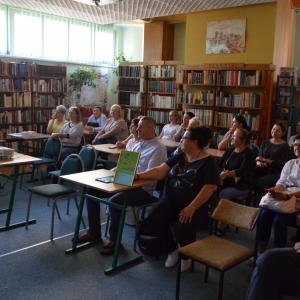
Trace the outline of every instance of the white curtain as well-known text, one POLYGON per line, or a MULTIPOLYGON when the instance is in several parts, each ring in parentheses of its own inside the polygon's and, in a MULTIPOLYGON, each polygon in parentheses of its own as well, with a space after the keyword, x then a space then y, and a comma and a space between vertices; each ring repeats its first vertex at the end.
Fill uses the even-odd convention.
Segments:
POLYGON ((113 26, 112 24, 108 25, 99 25, 95 24, 95 52, 94 59, 96 63, 100 64, 104 64, 113 65, 114 57, 114 52, 113 31, 113 26))
POLYGON ((6 54, 6 50, 7 36, 6 18, 5 16, 4 5, 2 4, 0 4, 0 54, 6 54))

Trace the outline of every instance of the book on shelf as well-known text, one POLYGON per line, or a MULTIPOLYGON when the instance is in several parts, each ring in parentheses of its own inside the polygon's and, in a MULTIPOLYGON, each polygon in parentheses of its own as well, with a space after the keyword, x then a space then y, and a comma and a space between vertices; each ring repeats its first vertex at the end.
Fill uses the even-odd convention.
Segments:
POLYGON ((247 112, 249 111, 245 111, 244 114, 242 114, 246 120, 247 124, 251 129, 252 130, 259 130, 259 125, 261 117, 260 115, 252 115, 247 112))
POLYGON ((33 121, 38 122, 45 122, 50 120, 52 114, 52 110, 34 110, 33 113, 33 121))
POLYGON ((176 83, 179 84, 183 84, 184 82, 184 71, 182 70, 177 70, 176 73, 176 83))
POLYGON ((45 77, 64 78, 66 77, 66 67, 64 66, 50 66, 35 64, 35 66, 33 69, 33 76, 45 77))
POLYGON ((155 94, 150 93, 149 96, 149 100, 148 107, 167 108, 176 108, 175 97, 167 96, 163 96, 155 94))
POLYGON ((1 61, 1 58, 0 61, 0 75, 19 76, 30 76, 30 63, 28 62, 14 63, 16 62, 6 63, 1 61))
POLYGON ((186 112, 190 112, 194 113, 195 117, 196 117, 201 121, 203 125, 210 126, 214 125, 213 124, 213 110, 203 109, 197 109, 185 108, 185 114, 186 112))
POLYGON ((214 132, 213 135, 213 146, 216 147, 217 147, 219 143, 223 140, 225 134, 224 134, 220 132, 214 132))
POLYGON ((141 66, 120 66, 119 69, 119 76, 122 77, 145 77, 146 73, 146 68, 141 66))
POLYGON ((285 86, 298 85, 298 74, 299 70, 298 67, 280 67, 279 78, 278 85, 281 86, 285 86), (292 78, 287 78, 293 76, 294 78, 292 83, 292 78))
POLYGON ((142 106, 144 106, 145 94, 146 93, 133 93, 119 92, 119 104, 122 105, 142 106))
POLYGON ((31 93, 29 92, 25 92, 23 93, 15 93, 7 95, 5 94, 0 94, 0 107, 5 107, 9 108, 14 107, 30 107, 31 105, 31 93))
POLYGON ((240 93, 233 94, 227 93, 223 91, 220 91, 220 94, 217 96, 216 101, 216 105, 225 106, 245 107, 254 108, 260 108, 260 94, 252 93, 240 93))
POLYGON ((197 84, 210 85, 214 85, 215 83, 215 72, 210 70, 205 70, 203 71, 196 71, 186 72, 185 75, 185 84, 197 84))
POLYGON ((291 92, 291 88, 289 87, 278 87, 278 93, 277 104, 287 105, 291 105, 292 103, 291 92))
POLYGON ((123 118, 123 119, 127 120, 131 120, 135 118, 139 118, 138 117, 140 114, 140 109, 138 108, 132 108, 128 107, 127 109, 127 107, 123 109, 122 108, 121 115, 123 118))
POLYGON ((184 91, 180 90, 177 90, 177 95, 176 99, 177 103, 197 104, 208 105, 214 105, 214 92, 212 91, 201 91, 198 93, 188 93, 184 91))
MULTIPOLYGON (((162 111, 148 110, 147 115, 148 116, 152 117, 157 123, 169 123, 169 111, 162 111)), ((178 122, 182 122, 181 112, 179 110, 179 118, 178 122)))
POLYGON ((30 84, 31 80, 29 79, 25 80, 21 78, 17 78, 13 79, 2 78, 1 80, 0 78, 0 91, 12 91, 10 92, 19 91, 30 91, 31 89, 30 84))
POLYGON ((168 93, 175 93, 175 89, 177 89, 177 85, 175 81, 149 81, 149 92, 153 92, 168 93))
POLYGON ((158 65, 160 66, 149 66, 148 69, 148 77, 153 78, 174 78, 176 75, 176 67, 167 65, 166 66, 162 66, 158 65))
MULTIPOLYGON (((47 95, 35 93, 33 95, 33 106, 36 107, 52 107, 56 106, 56 99, 52 96, 54 95, 47 95)), ((62 104, 57 104, 60 105, 62 104)))
POLYGON ((67 80, 65 79, 45 79, 43 80, 33 80, 33 91, 44 92, 67 92, 67 80))
POLYGON ((0 124, 4 124, 11 123, 9 124, 31 122, 31 110, 27 110, 23 111, 19 110, 14 110, 16 111, 4 111, 0 112, 0 124))
POLYGON ((146 83, 144 78, 119 78, 119 91, 136 91, 145 92, 145 83, 146 83))
POLYGON ((262 84, 262 72, 261 70, 247 71, 233 71, 229 70, 227 71, 220 71, 218 77, 218 84, 221 85, 229 85, 238 86, 242 85, 249 86, 261 86, 262 84))

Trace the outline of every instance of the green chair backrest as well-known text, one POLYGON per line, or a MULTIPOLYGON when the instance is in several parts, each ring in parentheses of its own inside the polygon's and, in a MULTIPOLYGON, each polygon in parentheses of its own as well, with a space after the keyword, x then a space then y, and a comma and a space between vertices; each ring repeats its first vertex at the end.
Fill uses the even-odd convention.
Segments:
POLYGON ((84 163, 85 171, 95 170, 97 155, 96 151, 92 145, 88 145, 86 146, 85 146, 80 150, 79 155, 82 159, 84 163))
POLYGON ((62 165, 60 172, 60 176, 83 172, 84 170, 84 164, 80 156, 76 154, 71 154, 65 159, 62 165))
POLYGON ((46 155, 52 158, 55 157, 57 157, 58 162, 59 161, 61 153, 62 145, 60 137, 53 140, 52 141, 50 137, 47 141, 44 152, 44 156, 46 156, 46 155))

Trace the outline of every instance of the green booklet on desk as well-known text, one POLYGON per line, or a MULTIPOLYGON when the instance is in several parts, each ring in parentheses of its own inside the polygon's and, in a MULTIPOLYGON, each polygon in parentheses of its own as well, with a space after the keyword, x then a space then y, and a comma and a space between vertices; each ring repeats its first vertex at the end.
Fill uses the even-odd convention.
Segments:
POLYGON ((134 152, 123 150, 122 150, 120 155, 119 158, 114 177, 112 176, 100 178, 98 178, 95 180, 107 183, 113 182, 129 186, 132 186, 134 179, 134 178, 138 164, 140 153, 138 152, 134 152))

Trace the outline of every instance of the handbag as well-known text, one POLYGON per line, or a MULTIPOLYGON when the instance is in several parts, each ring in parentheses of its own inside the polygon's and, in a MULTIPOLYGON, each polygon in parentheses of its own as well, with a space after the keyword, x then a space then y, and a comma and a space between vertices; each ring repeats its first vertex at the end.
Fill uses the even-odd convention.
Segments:
MULTIPOLYGON (((265 208, 273 211, 277 213, 291 214, 297 211, 295 207, 296 203, 296 198, 297 197, 293 196, 288 200, 282 200, 271 197, 268 193, 264 196, 263 196, 261 200, 259 205, 261 208, 265 208)), ((286 188, 283 192, 287 191, 287 189, 286 188)))

